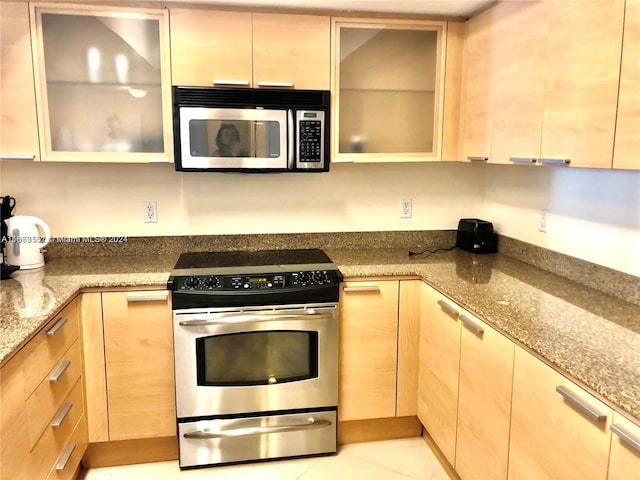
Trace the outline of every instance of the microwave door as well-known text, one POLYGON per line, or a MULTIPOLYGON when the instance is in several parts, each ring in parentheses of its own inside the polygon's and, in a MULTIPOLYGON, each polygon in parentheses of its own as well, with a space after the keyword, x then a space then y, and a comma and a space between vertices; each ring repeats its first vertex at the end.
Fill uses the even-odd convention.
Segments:
POLYGON ((288 147, 287 143, 288 115, 286 110, 222 108, 180 107, 179 114, 181 143, 180 148, 180 157, 181 170, 237 171, 250 170, 286 170, 288 162, 288 147))

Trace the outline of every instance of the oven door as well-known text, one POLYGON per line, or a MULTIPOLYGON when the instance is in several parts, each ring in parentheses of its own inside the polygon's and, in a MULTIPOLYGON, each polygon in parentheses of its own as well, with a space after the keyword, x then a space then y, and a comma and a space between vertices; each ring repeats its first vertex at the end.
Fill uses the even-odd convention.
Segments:
POLYGON ((237 170, 284 170, 291 169, 293 165, 293 137, 287 133, 293 129, 293 117, 291 111, 282 109, 222 108, 179 106, 178 110, 179 120, 179 154, 176 159, 176 168, 183 171, 194 170, 230 171, 237 170))
POLYGON ((200 309, 179 310, 173 312, 176 386, 176 406, 178 419, 197 417, 331 407, 337 406, 338 304, 320 304, 303 306, 200 309))

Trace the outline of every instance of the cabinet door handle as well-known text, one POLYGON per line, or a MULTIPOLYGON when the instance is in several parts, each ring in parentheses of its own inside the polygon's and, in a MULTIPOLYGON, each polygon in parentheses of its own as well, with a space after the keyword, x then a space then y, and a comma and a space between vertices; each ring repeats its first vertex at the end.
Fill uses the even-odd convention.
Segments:
POLYGON ((446 302, 443 300, 438 300, 437 303, 442 309, 446 313, 450 316, 457 319, 460 313, 456 308, 450 305, 446 302))
POLYGON ((485 162, 489 160, 489 157, 483 156, 469 156, 468 155, 467 160, 473 162, 478 162, 482 161, 485 162))
POLYGON ((610 430, 615 434, 625 443, 631 448, 640 454, 640 438, 637 437, 622 426, 617 424, 610 425, 610 430))
POLYGON ((65 449, 62 454, 59 458, 58 462, 55 467, 56 471, 60 471, 64 470, 68 462, 76 447, 75 443, 70 443, 65 449))
POLYGON ((168 292, 164 292, 159 294, 139 295, 127 295, 127 302, 139 302, 160 301, 166 301, 168 298, 168 292))
POLYGON ((346 292, 365 292, 372 291, 379 292, 380 290, 379 286, 347 286, 342 289, 346 292))
POLYGON ((53 327, 45 333, 49 336, 54 336, 62 327, 68 320, 68 318, 66 317, 62 317, 57 321, 53 327))
POLYGON ((459 317, 458 317, 465 327, 467 328, 476 334, 480 336, 484 333, 484 328, 476 323, 468 317, 464 315, 459 315, 459 317))
POLYGON ((259 87, 270 87, 291 88, 294 86, 293 82, 275 82, 259 81, 258 84, 259 87))
POLYGON ((567 158, 539 158, 538 161, 543 164, 567 165, 570 164, 571 160, 567 158))
POLYGON ((66 417, 73 406, 73 402, 65 402, 55 415, 50 425, 54 428, 59 428, 66 417))
POLYGON ((595 422, 601 422, 606 421, 607 415, 602 414, 598 409, 590 405, 584 400, 565 386, 557 386, 556 391, 562 396, 572 405, 584 414, 590 419, 595 422))
POLYGON ((0 160, 35 160, 35 155, 0 155, 0 160))
POLYGON ((511 157, 510 156, 509 161, 513 163, 534 163, 538 160, 537 159, 533 157, 511 157))
POLYGON ((48 378, 49 382, 53 383, 57 382, 71 364, 70 360, 64 360, 51 374, 48 378))
POLYGON ((220 79, 213 79, 212 84, 215 85, 219 85, 240 86, 249 86, 249 81, 247 80, 242 80, 220 79))

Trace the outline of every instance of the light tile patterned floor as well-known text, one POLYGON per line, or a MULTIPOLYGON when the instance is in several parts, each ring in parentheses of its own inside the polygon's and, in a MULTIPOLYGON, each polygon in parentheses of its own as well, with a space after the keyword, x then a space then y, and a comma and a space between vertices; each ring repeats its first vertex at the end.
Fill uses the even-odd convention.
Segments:
POLYGON ((225 480, 408 480, 449 480, 448 476, 421 437, 346 445, 340 447, 338 455, 319 457, 287 460, 189 470, 180 472, 176 461, 92 469, 86 472, 85 480, 202 480, 206 479, 225 480))

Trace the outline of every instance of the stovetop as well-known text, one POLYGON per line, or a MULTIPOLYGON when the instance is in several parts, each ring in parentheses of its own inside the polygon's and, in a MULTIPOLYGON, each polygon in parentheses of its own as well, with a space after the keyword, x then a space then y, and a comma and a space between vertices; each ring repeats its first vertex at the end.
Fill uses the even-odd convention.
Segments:
POLYGON ((271 270, 275 267, 281 268, 288 265, 295 270, 300 270, 299 266, 308 265, 333 265, 333 261, 320 249, 301 249, 299 250, 280 250, 246 251, 210 252, 198 252, 181 254, 173 270, 176 271, 201 269, 205 270, 224 269, 225 274, 236 268, 241 270, 245 267, 262 267, 266 270, 271 270))

